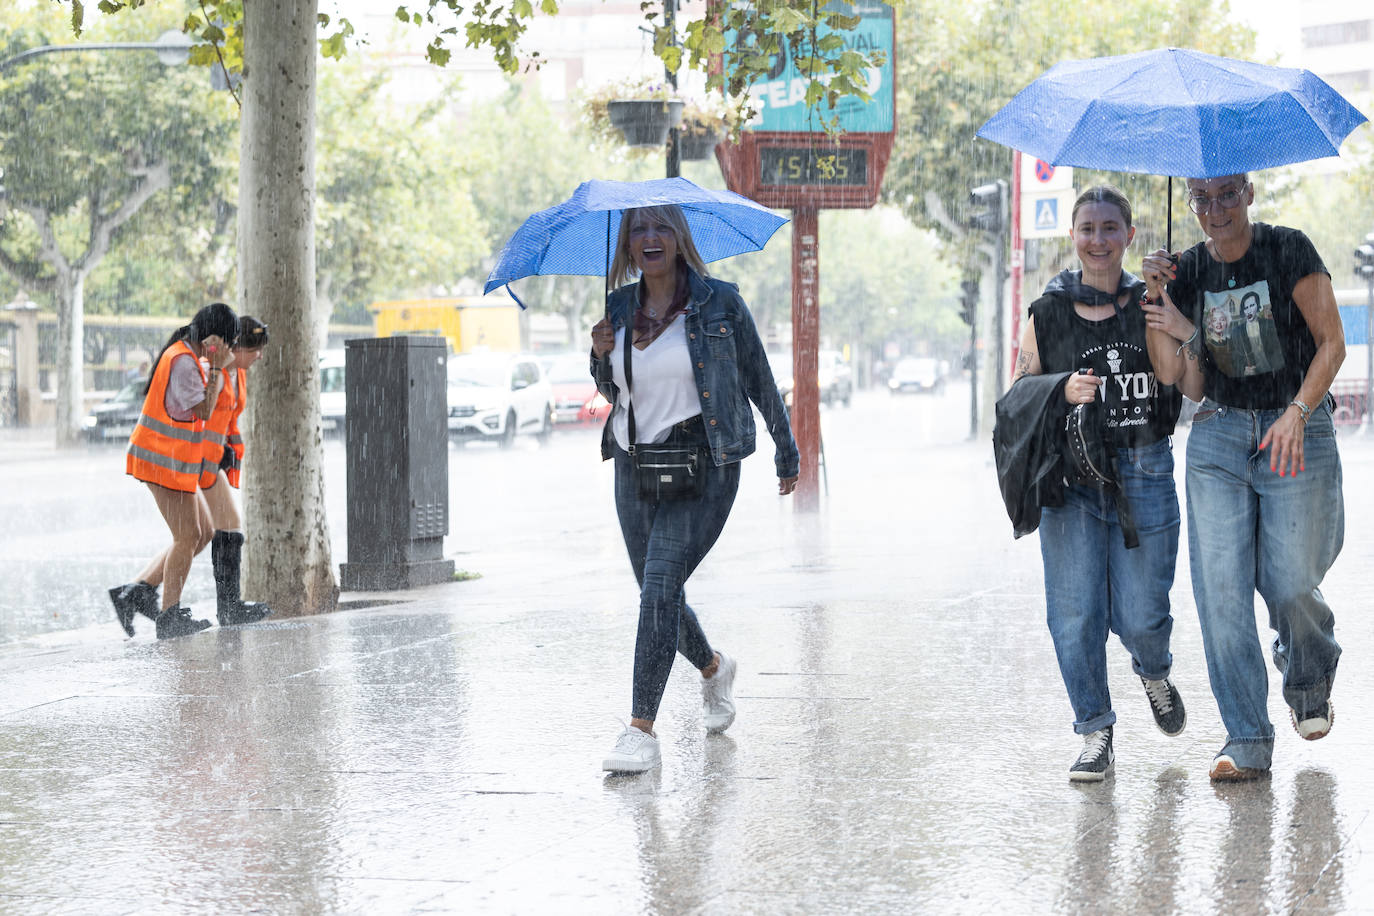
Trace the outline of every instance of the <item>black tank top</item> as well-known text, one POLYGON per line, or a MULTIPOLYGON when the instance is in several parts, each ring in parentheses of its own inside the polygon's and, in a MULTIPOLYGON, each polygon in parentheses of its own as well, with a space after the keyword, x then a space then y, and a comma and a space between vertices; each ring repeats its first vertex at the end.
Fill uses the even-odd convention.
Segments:
POLYGON ((1144 447, 1172 434, 1181 408, 1181 395, 1173 385, 1158 385, 1146 347, 1145 315, 1138 306, 1139 293, 1133 290, 1129 303, 1109 318, 1093 322, 1078 315, 1067 293, 1049 292, 1029 306, 1033 318, 1042 372, 1047 374, 1091 368, 1094 375, 1107 379, 1100 389, 1108 426, 1113 430, 1117 447, 1144 447))

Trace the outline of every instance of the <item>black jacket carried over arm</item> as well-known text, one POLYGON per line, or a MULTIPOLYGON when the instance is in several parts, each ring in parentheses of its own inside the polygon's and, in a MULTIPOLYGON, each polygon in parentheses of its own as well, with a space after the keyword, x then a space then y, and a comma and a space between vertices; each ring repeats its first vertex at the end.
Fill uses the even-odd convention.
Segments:
POLYGON ((1055 374, 1022 376, 995 404, 994 455, 1000 490, 1017 539, 1034 531, 1040 523, 1041 508, 1062 506, 1064 502, 1064 474, 1062 454, 1064 419, 1067 409, 1063 392, 1065 382, 1071 373, 1062 372, 1055 374))

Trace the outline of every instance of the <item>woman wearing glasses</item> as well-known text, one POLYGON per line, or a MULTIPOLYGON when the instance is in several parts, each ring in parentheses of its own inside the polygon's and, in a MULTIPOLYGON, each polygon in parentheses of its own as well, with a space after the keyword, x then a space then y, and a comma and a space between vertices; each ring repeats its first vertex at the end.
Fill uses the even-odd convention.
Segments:
POLYGON ((1254 592, 1263 596, 1275 634, 1271 651, 1294 728, 1307 741, 1325 737, 1334 722, 1330 693, 1341 650, 1334 637, 1334 618, 1318 587, 1343 545, 1342 474, 1334 434, 1328 389, 1345 355, 1344 337, 1330 276, 1310 240, 1298 230, 1249 221, 1254 185, 1244 174, 1188 181, 1189 204, 1207 239, 1175 257, 1160 249, 1142 260, 1150 303, 1146 304, 1149 352, 1160 383, 1175 383, 1188 396, 1201 402, 1188 440, 1186 486, 1191 574, 1211 683, 1228 739, 1211 764, 1212 780, 1252 780, 1270 769, 1275 734, 1267 713, 1268 676, 1254 618, 1254 592))

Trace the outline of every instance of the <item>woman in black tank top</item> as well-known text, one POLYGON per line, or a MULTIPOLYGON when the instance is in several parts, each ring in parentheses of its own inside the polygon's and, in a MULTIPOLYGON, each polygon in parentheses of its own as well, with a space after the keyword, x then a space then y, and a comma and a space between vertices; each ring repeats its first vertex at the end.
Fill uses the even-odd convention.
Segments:
POLYGON ((1179 516, 1170 439, 1182 399, 1173 387, 1158 385, 1147 353, 1144 317, 1138 303, 1145 284, 1122 269, 1123 256, 1134 235, 1130 203, 1118 189, 1103 186, 1088 190, 1074 203, 1071 234, 1082 269, 1061 271, 1033 304, 1020 343, 1015 376, 1069 373, 1062 389, 1065 415, 1073 405, 1098 402, 1116 450, 1117 476, 1135 523, 1140 546, 1126 548, 1113 494, 1066 481, 1064 506, 1043 507, 1039 529, 1046 588, 1047 619, 1073 712, 1075 732, 1084 736, 1084 748, 1070 770, 1070 781, 1101 781, 1113 768, 1112 732, 1116 719, 1108 688, 1106 640, 1114 631, 1130 654, 1133 671, 1141 678, 1155 723, 1168 735, 1181 734, 1186 720, 1181 699, 1170 679, 1172 618, 1168 593, 1172 585, 1178 544, 1179 516))

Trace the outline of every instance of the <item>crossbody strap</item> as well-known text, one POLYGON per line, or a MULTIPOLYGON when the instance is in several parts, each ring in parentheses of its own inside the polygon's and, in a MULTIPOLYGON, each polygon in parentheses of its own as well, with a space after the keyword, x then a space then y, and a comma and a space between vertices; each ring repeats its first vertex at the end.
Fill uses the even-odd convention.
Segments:
POLYGON ((623 366, 626 381, 628 408, 628 453, 632 458, 636 452, 636 432, 633 405, 631 358, 630 351, 633 347, 633 328, 634 318, 632 310, 625 326, 623 366))

